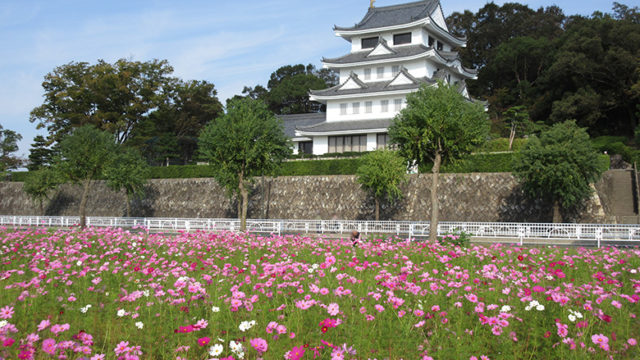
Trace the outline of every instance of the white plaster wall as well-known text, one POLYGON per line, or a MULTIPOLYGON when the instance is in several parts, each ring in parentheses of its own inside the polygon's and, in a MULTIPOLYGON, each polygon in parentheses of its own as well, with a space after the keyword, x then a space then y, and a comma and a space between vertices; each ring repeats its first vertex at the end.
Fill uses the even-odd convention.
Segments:
POLYGON ((327 102, 327 122, 342 121, 367 120, 393 118, 397 113, 394 107, 394 99, 402 99, 404 104, 406 102, 405 95, 397 95, 395 96, 364 97, 359 99, 337 100, 332 100, 327 102), (352 102, 360 102, 360 114, 352 114, 352 102), (347 115, 340 115, 340 103, 348 103, 347 115), (388 111, 386 112, 382 112, 381 100, 389 100, 388 111), (365 101, 372 101, 372 113, 366 113, 365 101))
POLYGON ((435 23, 442 28, 446 30, 448 30, 448 28, 442 12, 442 11, 440 4, 431 16, 435 23))
POLYGON ((291 144, 292 150, 294 155, 297 155, 298 153, 298 142, 296 141, 292 141, 291 144))
POLYGON ((316 136, 318 137, 313 137, 313 154, 316 155, 320 155, 324 154, 328 152, 328 137, 326 136, 316 136))
POLYGON ((375 133, 369 133, 371 134, 367 134, 367 151, 372 151, 376 150, 377 144, 377 134, 375 133))

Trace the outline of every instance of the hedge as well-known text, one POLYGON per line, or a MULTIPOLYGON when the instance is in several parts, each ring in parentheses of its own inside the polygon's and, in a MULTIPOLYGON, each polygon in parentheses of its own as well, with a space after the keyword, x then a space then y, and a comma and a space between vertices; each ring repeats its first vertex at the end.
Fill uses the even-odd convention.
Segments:
MULTIPOLYGON (((361 162, 360 158, 350 159, 291 161, 284 162, 276 175, 281 176, 343 175, 354 175, 361 162)), ((481 153, 469 155, 458 161, 443 165, 441 173, 504 172, 511 172, 514 157, 516 153, 481 153)), ((172 165, 161 167, 150 167, 150 178, 155 179, 188 178, 209 178, 214 176, 212 167, 205 165, 172 165)), ((29 172, 12 172, 9 181, 23 182, 28 176, 29 172)), ((610 160, 607 155, 600 155, 600 165, 603 170, 608 170, 610 160)), ((433 165, 427 164, 420 167, 420 173, 429 173, 433 165)))

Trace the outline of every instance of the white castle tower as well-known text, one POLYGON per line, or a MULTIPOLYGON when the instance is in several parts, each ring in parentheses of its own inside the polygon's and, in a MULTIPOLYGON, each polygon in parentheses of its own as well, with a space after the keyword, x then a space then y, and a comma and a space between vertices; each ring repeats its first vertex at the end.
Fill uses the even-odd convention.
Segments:
POLYGON ((323 58, 323 66, 339 72, 339 85, 328 89, 311 91, 309 99, 326 104, 326 114, 303 114, 284 117, 286 127, 295 131, 292 139, 297 151, 316 154, 369 151, 386 146, 389 141, 387 130, 392 120, 405 105, 407 94, 417 91, 423 84, 434 86, 437 79, 457 85, 461 94, 469 98, 464 80, 476 78, 476 71, 464 68, 455 49, 466 46, 466 39, 456 37, 449 32, 439 0, 428 0, 383 7, 371 7, 361 21, 352 27, 334 27, 335 35, 343 38, 351 44, 351 50, 349 54, 336 58, 323 58))

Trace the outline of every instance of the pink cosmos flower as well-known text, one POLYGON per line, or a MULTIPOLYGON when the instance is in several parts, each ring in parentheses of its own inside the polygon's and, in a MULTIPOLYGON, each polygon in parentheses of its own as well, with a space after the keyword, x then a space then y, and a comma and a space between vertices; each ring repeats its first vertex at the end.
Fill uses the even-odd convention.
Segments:
POLYGON ((113 351, 117 354, 115 355, 120 355, 124 353, 129 352, 130 348, 129 347, 129 342, 127 341, 121 341, 116 347, 113 351))
POLYGON ((603 350, 608 351, 609 347, 608 343, 609 341, 608 337, 607 337, 602 334, 593 334, 591 338, 593 343, 600 346, 603 350))
POLYGON ((48 320, 42 320, 39 324, 37 328, 38 331, 41 331, 45 329, 50 325, 50 321, 48 320))
POLYGON ((49 339, 45 339, 42 344, 42 350, 46 353, 50 354, 54 354, 56 350, 57 346, 56 347, 56 342, 54 339, 48 338, 49 339))
POLYGON ((327 309, 328 313, 332 316, 336 316, 339 312, 339 305, 336 303, 332 303, 328 305, 327 309))
POLYGON ((210 340, 210 338, 208 337, 202 337, 197 340, 198 345, 201 346, 205 346, 209 344, 210 340))
POLYGON ((0 308, 0 319, 11 319, 13 314, 14 314, 14 308, 10 306, 4 306, 6 307, 0 308))
POLYGON ((268 345, 266 341, 264 339, 260 338, 255 338, 250 340, 250 343, 253 348, 260 353, 265 353, 268 349, 268 345))
POLYGON ((373 307, 379 312, 383 312, 385 310, 383 306, 379 304, 377 304, 373 307))
POLYGON ((637 345, 637 340, 634 338, 629 338, 627 341, 627 342, 630 346, 634 346, 637 345))
POLYGON ((300 360, 304 357, 305 351, 304 347, 303 346, 299 346, 299 347, 294 346, 291 351, 288 352, 287 357, 288 360, 300 360))
POLYGON ((2 344, 5 347, 10 347, 14 344, 15 340, 12 338, 5 338, 2 344))

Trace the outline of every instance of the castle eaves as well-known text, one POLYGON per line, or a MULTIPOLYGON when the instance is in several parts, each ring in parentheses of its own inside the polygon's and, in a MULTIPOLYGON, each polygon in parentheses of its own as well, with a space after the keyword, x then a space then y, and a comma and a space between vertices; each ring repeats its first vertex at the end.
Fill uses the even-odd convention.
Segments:
POLYGON ((435 10, 439 4, 439 0, 427 0, 403 4, 390 6, 370 8, 363 19, 352 27, 341 27, 335 26, 335 30, 360 30, 378 28, 405 24, 429 17, 435 10))

